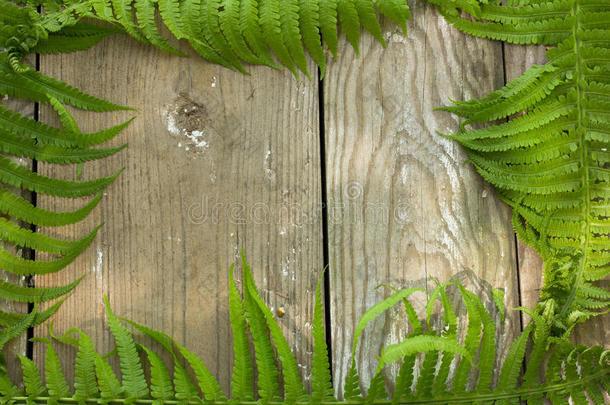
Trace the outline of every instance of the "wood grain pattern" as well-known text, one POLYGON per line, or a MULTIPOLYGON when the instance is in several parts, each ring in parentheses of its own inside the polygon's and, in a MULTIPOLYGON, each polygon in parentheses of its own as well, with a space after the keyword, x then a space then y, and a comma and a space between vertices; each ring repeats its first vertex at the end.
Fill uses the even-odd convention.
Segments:
MULTIPOLYGON (((2 351, 5 357, 9 376, 14 381, 21 381, 21 371, 17 354, 26 355, 26 350, 27 336, 22 336, 9 342, 2 351)), ((35 104, 28 101, 4 97, 0 99, 0 103, 10 109, 26 117, 35 118, 35 104)), ((16 312, 27 313, 27 304, 18 303, 4 300, 0 300, 0 310, 11 312, 16 312)), ((4 271, 3 270, 0 276, 2 280, 17 284, 25 285, 26 281, 24 277, 17 276, 4 271)), ((2 248, 17 256, 23 257, 27 253, 11 244, 1 242, 2 248)), ((32 168, 32 161, 28 159, 12 157, 11 159, 15 162, 30 169, 32 168)), ((20 194, 25 198, 30 199, 31 197, 28 192, 24 191, 14 190, 15 194, 20 194)), ((32 63, 34 58, 29 58, 28 62, 32 63)), ((26 225, 19 221, 20 225, 26 225)))
MULTIPOLYGON (((543 279, 543 263, 540 257, 534 249, 519 240, 518 247, 521 305, 531 308, 537 303, 543 279)), ((542 46, 520 46, 505 44, 505 53, 506 79, 510 81, 518 77, 533 64, 542 64, 547 61, 545 54, 546 49, 542 46)), ((595 318, 576 328, 574 335, 575 342, 587 345, 602 345, 610 349, 610 313, 595 318)), ((529 322, 529 317, 523 313, 524 321, 529 322)), ((605 286, 610 286, 610 282, 606 281, 605 286)))
MULTIPOLYGON (((454 132, 458 126, 455 116, 433 109, 454 99, 468 99, 485 95, 519 74, 540 55, 540 49, 505 46, 498 43, 466 36, 451 27, 424 1, 412 2, 413 15, 406 38, 394 24, 383 24, 388 47, 384 49, 368 35, 363 36, 359 59, 344 39, 338 60, 329 64, 324 84, 324 100, 319 100, 317 81, 296 80, 288 73, 257 67, 249 77, 210 65, 196 56, 186 59, 168 55, 120 36, 104 41, 91 51, 41 58, 41 71, 94 94, 138 109, 138 118, 112 145, 129 142, 130 148, 107 160, 84 165, 84 179, 107 175, 121 167, 126 168, 88 220, 77 226, 41 231, 63 238, 79 238, 98 223, 107 222, 92 246, 65 271, 35 280, 38 286, 66 284, 83 274, 88 274, 54 319, 58 333, 78 325, 93 336, 100 351, 113 347, 106 327, 101 295, 107 294, 116 313, 168 333, 200 355, 227 391, 229 385, 232 361, 227 301, 227 270, 244 250, 265 300, 276 313, 304 375, 309 380, 312 344, 313 292, 323 265, 319 101, 324 104, 329 237, 332 349, 335 386, 341 387, 351 359, 351 342, 354 326, 363 312, 389 292, 375 287, 384 283, 399 287, 433 288, 433 279, 449 281, 453 276, 478 292, 493 313, 491 288, 504 289, 508 309, 536 302, 542 269, 536 253, 513 238, 509 210, 468 163, 459 145, 437 134, 454 132)), ((408 331, 405 317, 397 310, 376 321, 365 334, 356 359, 366 387, 376 367, 375 357, 383 346, 403 339, 408 331)), ((105 114, 75 112, 83 130, 92 131, 120 123, 133 115, 128 112, 105 114)), ((511 311, 505 324, 497 323, 501 354, 522 327, 519 313, 511 311)), ((38 203, 46 209, 68 210, 85 203, 41 196, 38 203)), ((608 342, 608 324, 597 323, 592 334, 579 332, 580 342, 608 342)), ((53 165, 40 165, 41 174, 65 177, 65 170, 53 165)), ((54 112, 43 107, 41 120, 58 124, 54 112)), ((63 361, 71 359, 75 352, 63 346, 59 349, 63 361)), ((457 294, 453 301, 462 319, 465 311, 457 294)), ((425 294, 417 294, 414 301, 421 311, 425 294)), ((36 345, 34 355, 41 362, 43 350, 36 345)), ((46 328, 37 328, 35 336, 47 336, 46 328)), ((68 178, 77 177, 75 166, 68 178)))
MULTIPOLYGON (((107 294, 116 313, 168 333, 200 355, 226 391, 229 387, 232 364, 231 335, 228 312, 228 270, 243 250, 248 257, 258 285, 267 304, 286 313, 279 321, 307 379, 309 375, 314 289, 323 266, 320 202, 321 188, 317 81, 295 80, 289 72, 254 67, 250 77, 208 64, 196 56, 185 58, 167 55, 121 36, 105 41, 89 52, 42 58, 41 71, 97 95, 138 109, 139 118, 113 144, 129 143, 128 149, 110 159, 84 166, 85 177, 106 175, 123 166, 126 170, 106 192, 100 206, 83 225, 57 231, 65 238, 80 235, 99 222, 107 222, 89 250, 60 274, 37 281, 41 285, 62 285, 85 273, 87 277, 63 306, 54 324, 59 332, 78 325, 90 333, 101 351, 112 347, 104 321, 102 294, 107 294)), ((129 117, 129 113, 106 114, 77 113, 77 119, 85 131, 116 124, 129 117)), ((67 209, 71 202, 42 197, 40 203, 47 208, 67 209)), ((59 174, 57 167, 45 165, 40 168, 44 174, 59 174)), ((43 120, 53 119, 53 113, 42 110, 43 120)), ((40 360, 42 349, 35 349, 35 357, 40 360)), ((36 335, 45 335, 47 331, 37 330, 36 335)), ((63 358, 72 354, 64 349, 63 358)))
MULTIPOLYGON (((515 249, 508 209, 467 163, 464 153, 457 144, 437 134, 454 132, 458 127, 455 117, 433 109, 448 103, 450 99, 466 99, 484 95, 503 84, 502 54, 500 45, 466 36, 449 26, 432 7, 420 1, 414 3, 407 38, 403 37, 396 25, 385 24, 385 35, 389 43, 385 50, 367 36, 363 38, 360 59, 343 41, 341 54, 337 62, 329 66, 325 87, 327 186, 330 214, 329 220, 330 286, 334 376, 335 383, 341 387, 349 366, 353 328, 357 320, 368 307, 387 295, 387 291, 374 289, 381 283, 390 283, 397 287, 419 286, 430 289, 432 277, 444 282, 456 277, 479 293, 492 311, 489 296, 491 288, 502 288, 506 294, 506 303, 509 308, 516 307, 518 295, 515 249)), ((371 326, 357 354, 357 363, 366 382, 375 372, 377 355, 384 344, 398 342, 408 331, 406 320, 397 312, 381 318, 371 326)), ((509 312, 508 322, 501 327, 500 351, 506 353, 506 345, 520 329, 519 317, 509 312)), ((459 314, 465 315, 458 296, 454 295, 459 314)), ((421 309, 425 298, 420 294, 415 302, 421 309)))

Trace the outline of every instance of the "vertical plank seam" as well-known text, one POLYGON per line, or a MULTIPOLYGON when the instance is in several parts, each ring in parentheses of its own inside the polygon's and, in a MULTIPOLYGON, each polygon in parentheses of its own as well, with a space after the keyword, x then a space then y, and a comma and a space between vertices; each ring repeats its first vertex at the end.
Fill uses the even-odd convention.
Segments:
MULTIPOLYGON (((523 306, 522 295, 522 291, 520 271, 519 252, 519 244, 518 239, 516 234, 513 229, 514 244, 515 256, 515 264, 516 274, 517 288, 516 288, 518 303, 519 307, 523 306)), ((503 79, 504 85, 508 84, 508 74, 506 54, 506 42, 501 42, 502 59, 503 73, 503 79)), ((523 312, 518 310, 520 326, 519 326, 521 331, 523 331, 524 325, 523 312)))
MULTIPOLYGON (((33 343, 31 340, 34 336, 34 326, 30 326, 27 330, 26 335, 26 357, 33 359, 34 350, 33 343)), ((23 259, 36 260, 36 250, 29 248, 23 250, 23 259)), ((40 102, 34 102, 34 121, 40 121, 40 102)), ((35 276, 31 276, 26 277, 25 283, 27 287, 35 287, 35 276)), ((40 65, 41 55, 37 53, 35 56, 35 67, 36 71, 40 71, 40 65)), ((33 190, 30 195, 31 201, 34 206, 37 206, 37 193, 33 190)), ((32 159, 32 172, 37 173, 38 171, 38 162, 36 159, 32 159)), ((34 303, 27 303, 27 312, 33 311, 34 307, 34 303)), ((37 232, 37 227, 33 223, 29 227, 32 232, 37 232)), ((38 12, 42 11, 40 5, 38 8, 38 12)))
POLYGON ((324 80, 321 75, 321 71, 318 67, 318 89, 319 141, 321 189, 321 201, 322 235, 323 267, 324 269, 323 282, 324 311, 326 344, 328 349, 328 359, 330 368, 331 384, 333 384, 332 333, 331 324, 331 300, 330 279, 329 252, 328 213, 327 180, 325 128, 325 108, 324 85, 324 80))

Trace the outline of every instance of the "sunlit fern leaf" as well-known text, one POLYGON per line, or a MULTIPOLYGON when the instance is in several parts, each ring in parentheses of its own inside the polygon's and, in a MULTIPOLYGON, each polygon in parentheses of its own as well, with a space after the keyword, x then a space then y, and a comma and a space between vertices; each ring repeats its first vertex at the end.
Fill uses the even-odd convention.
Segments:
POLYGON ((360 22, 355 3, 356 0, 337 0, 337 9, 338 19, 340 22, 348 40, 353 47, 357 55, 359 54, 359 48, 358 46, 360 38, 360 22))
POLYGON ((14 314, 7 314, 3 312, 3 315, 9 315, 3 317, 3 322, 7 328, 0 330, 0 347, 2 347, 11 340, 21 335, 30 327, 34 326, 39 319, 37 319, 38 314, 37 311, 37 306, 32 311, 27 314, 20 315, 14 314), (10 315, 14 315, 16 319, 10 319, 10 315))
POLYGON ((148 396, 148 387, 145 379, 137 349, 130 331, 120 322, 111 310, 109 304, 107 297, 105 297, 105 301, 108 317, 108 326, 115 339, 118 354, 120 361, 120 365, 122 376, 122 389, 129 398, 140 398, 148 396))
POLYGON ((286 40, 283 35, 280 17, 280 10, 281 6, 279 2, 274 0, 258 0, 259 8, 259 21, 263 34, 264 39, 266 43, 278 59, 280 63, 288 68, 295 76, 298 75, 292 59, 286 46, 286 40))
POLYGON ((322 286, 323 278, 321 277, 318 283, 316 290, 313 325, 313 348, 312 371, 312 402, 317 403, 325 401, 334 397, 334 392, 331 381, 331 367, 329 363, 328 350, 326 342, 324 316, 322 298, 322 286))
POLYGON ((146 352, 147 358, 150 365, 150 379, 151 397, 155 399, 154 405, 160 405, 164 403, 164 401, 172 400, 174 398, 173 389, 173 385, 169 371, 167 367, 159 355, 147 347, 142 345, 137 346, 146 352))
MULTIPOLYGON (((16 71, 10 62, 10 50, 0 52, 0 96, 24 99, 51 105, 58 114, 63 128, 51 126, 21 115, 0 104, 0 151, 4 154, 0 158, 0 199, 0 240, 20 247, 51 255, 47 260, 30 260, 0 247, 0 270, 23 276, 43 275, 60 271, 72 262, 94 239, 99 227, 80 239, 69 241, 52 238, 33 230, 39 227, 72 225, 83 220, 99 202, 104 191, 120 172, 110 176, 84 181, 61 180, 33 172, 15 161, 19 159, 33 159, 39 162, 65 165, 98 160, 112 155, 123 149, 125 145, 108 148, 96 147, 117 136, 131 121, 93 133, 83 134, 65 104, 81 109, 95 111, 114 111, 126 108, 87 94, 64 83, 45 76, 32 69, 24 69, 22 73, 16 71), (71 212, 56 212, 37 207, 14 191, 28 190, 36 193, 75 199, 88 196, 95 196, 81 208, 71 212)), ((56 45, 64 50, 61 42, 53 44, 53 39, 64 37, 74 43, 65 50, 83 49, 109 34, 117 32, 116 28, 106 28, 72 20, 67 17, 56 24, 59 31, 38 38, 37 44, 42 48, 36 49, 26 37, 23 49, 38 52, 53 51, 56 45)), ((5 282, 0 282, 0 297, 12 301, 31 303, 50 301, 70 292, 79 283, 78 279, 66 286, 41 288, 29 288, 5 282)), ((52 315, 64 300, 60 300, 42 312, 29 315, 17 313, 5 313, 1 315, 4 337, 21 328, 25 321, 33 317, 29 326, 37 325, 52 315)), ((11 22, 12 10, 0 18, 0 26, 11 22)), ((77 14, 81 8, 75 5, 74 9, 77 14)))
POLYGON ((299 0, 299 8, 300 10, 299 23, 304 44, 310 56, 319 67, 320 71, 320 79, 324 78, 326 66, 326 58, 322 44, 322 40, 320 30, 320 5, 315 0, 299 0))
POLYGON ((272 313, 258 294, 249 266, 244 262, 243 270, 244 286, 244 294, 250 304, 246 304, 246 308, 250 307, 250 312, 257 312, 251 307, 255 304, 258 308, 259 312, 264 318, 266 324, 266 328, 269 332, 278 355, 282 368, 282 373, 284 381, 284 391, 287 402, 293 402, 300 398, 304 393, 304 388, 300 377, 296 360, 279 326, 275 320, 272 313))
POLYGON ((119 33, 124 31, 117 28, 89 24, 82 21, 72 26, 67 26, 58 32, 50 33, 47 38, 41 39, 31 51, 40 54, 53 54, 74 52, 87 49, 95 45, 100 41, 110 35, 119 33))
MULTIPOLYGON (((63 303, 65 299, 61 299, 43 311, 32 313, 32 312, 25 314, 0 311, 0 326, 9 327, 13 327, 19 322, 23 322, 23 325, 28 325, 21 328, 25 330, 29 327, 38 325, 49 319, 59 308, 63 303), (31 316, 33 317, 31 321, 23 319, 31 316)), ((18 335, 12 336, 17 337, 18 335)))
MULTIPOLYGON (((448 334, 444 327, 429 329, 413 314, 413 305, 405 299, 413 293, 413 289, 397 290, 389 297, 368 310, 356 328, 360 334, 369 322, 397 305, 404 303, 413 330, 403 341, 384 347, 378 359, 378 367, 365 395, 361 394, 354 368, 350 372, 355 384, 349 397, 345 389, 345 402, 333 399, 323 331, 321 289, 318 282, 314 312, 314 375, 312 396, 302 393, 296 397, 287 392, 270 396, 262 390, 260 403, 291 404, 317 404, 322 402, 378 404, 439 403, 447 404, 458 403, 514 404, 520 401, 536 404, 547 398, 554 405, 570 403, 584 403, 583 398, 592 398, 595 404, 601 404, 610 387, 610 359, 602 347, 574 346, 567 336, 551 337, 548 332, 549 322, 555 312, 551 306, 538 313, 528 310, 534 320, 513 343, 501 368, 499 383, 488 386, 494 365, 485 355, 495 357, 495 334, 490 322, 492 317, 479 297, 456 282, 438 285, 434 300, 438 302, 455 293, 463 294, 469 323, 479 323, 482 328, 482 336, 474 336, 473 328, 461 342, 454 332, 448 334), (421 370, 430 365, 415 363, 412 359, 422 356, 437 359, 439 354, 460 359, 478 370, 480 383, 451 389, 451 377, 439 371, 431 372, 421 370), (402 369, 396 382, 397 397, 388 399, 384 367, 399 361, 409 365, 402 369), (523 384, 519 380, 528 343, 532 353, 527 360, 523 384), (446 379, 446 390, 437 390, 433 379, 446 379), (410 388, 414 383, 417 389, 412 393, 410 388), (475 345, 479 353, 473 355, 475 345)), ((112 352, 118 359, 122 373, 117 375, 104 357, 94 351, 90 338, 78 329, 71 329, 58 338, 51 329, 51 338, 77 347, 74 395, 70 394, 72 388, 66 385, 59 359, 53 350, 47 352, 46 387, 35 362, 22 357, 24 378, 18 386, 25 386, 25 391, 19 391, 7 376, 5 369, 0 369, 0 402, 15 405, 114 403, 135 405, 173 403, 192 405, 204 403, 229 404, 253 404, 257 398, 253 384, 242 384, 238 397, 224 398, 219 388, 209 387, 212 377, 206 370, 202 360, 165 334, 116 316, 107 306, 108 323, 118 347, 112 352), (132 326, 158 344, 167 353, 156 353, 152 348, 137 342, 122 322, 132 326), (150 370, 149 377, 144 381, 144 366, 150 370), (140 350, 146 363, 141 363, 136 348, 140 350), (173 364, 165 364, 168 353, 173 359, 173 364), (194 377, 182 364, 192 366, 194 377), (134 389, 134 380, 140 388, 134 389)), ((276 322, 268 322, 269 309, 260 306, 245 262, 244 295, 242 299, 230 275, 230 303, 233 320, 241 334, 245 332, 242 307, 251 312, 259 311, 259 328, 252 328, 252 315, 247 319, 254 339, 260 333, 277 341, 276 322)), ((277 354, 271 351, 269 360, 287 364, 277 358, 284 349, 278 347, 277 354)), ((269 376, 261 376, 260 369, 256 378, 260 387, 269 376)), ((234 355, 249 357, 251 353, 238 348, 234 355)), ((442 324, 453 325, 452 314, 442 324)), ((234 344, 244 346, 243 338, 236 338, 234 344)), ((280 374, 275 372, 276 386, 280 385, 280 374)), ((43 338, 35 340, 49 346, 49 341, 43 338)), ((442 317, 446 314, 442 310, 437 316, 442 317)), ((444 308, 451 308, 448 300, 444 308)))
MULTIPOLYGON (((404 0, 207 0, 156 1, 145 0, 84 0, 73 2, 52 1, 53 7, 44 8, 45 12, 40 18, 34 12, 30 18, 41 21, 36 25, 48 31, 29 31, 18 35, 27 39, 27 43, 16 45, 10 65, 19 67, 19 58, 37 50, 53 53, 65 46, 66 51, 86 49, 105 36, 120 29, 140 41, 148 43, 168 52, 178 53, 164 39, 155 20, 155 10, 159 10, 161 19, 176 38, 187 40, 200 55, 211 62, 228 68, 245 72, 241 62, 279 67, 271 55, 270 49, 280 63, 297 75, 297 69, 309 76, 304 46, 323 73, 326 63, 322 43, 326 43, 332 54, 336 57, 338 48, 338 22, 342 26, 347 38, 358 54, 361 27, 367 30, 378 40, 385 45, 377 12, 389 18, 406 31, 406 22, 410 16, 408 5, 404 0), (80 30, 69 31, 70 26, 83 24, 81 18, 92 17, 112 25, 104 31, 86 30, 84 24, 80 36, 70 43, 69 38, 80 30)), ((8 23, 25 12, 12 10, 4 30, 0 30, 0 44, 15 36, 8 23)), ((41 2, 28 2, 32 8, 41 2)))
POLYGON ((269 64, 273 66, 270 56, 267 58, 257 55, 255 51, 250 48, 243 35, 244 28, 240 24, 242 4, 242 0, 225 0, 223 4, 224 9, 219 12, 219 19, 222 30, 228 42, 239 58, 250 64, 269 64))
POLYGON ((178 55, 185 56, 183 53, 170 46, 158 31, 155 19, 155 11, 154 2, 151 0, 139 0, 135 2, 136 16, 138 23, 141 28, 144 35, 149 42, 156 47, 164 51, 178 55))
POLYGON ((235 284, 233 273, 233 267, 232 265, 229 274, 229 302, 230 318, 233 335, 233 345, 235 354, 231 388, 232 388, 232 397, 244 401, 253 400, 253 369, 252 362, 249 355, 249 342, 247 334, 247 324, 240 294, 235 284))
POLYGON ((239 59, 224 36, 221 29, 219 18, 219 9, 221 6, 219 0, 198 0, 193 2, 197 12, 191 18, 190 22, 191 26, 199 26, 199 30, 203 33, 203 37, 210 47, 215 50, 219 55, 236 69, 244 73, 247 73, 243 67, 239 59))
POLYGON ((555 300, 557 316, 553 321, 557 330, 568 330, 576 323, 606 311, 610 300, 610 293, 592 284, 610 275, 610 254, 608 250, 610 231, 610 151, 610 31, 610 3, 585 0, 557 0, 541 2, 530 2, 518 7, 482 2, 478 10, 467 9, 465 5, 437 2, 442 12, 456 27, 474 35, 517 43, 536 43, 553 46, 547 51, 548 63, 533 67, 501 89, 482 99, 459 102, 445 109, 465 118, 459 132, 451 136, 465 147, 473 164, 485 179, 497 187, 500 195, 513 209, 513 223, 518 236, 535 248, 545 261, 545 274, 541 301, 555 300), (486 123, 488 127, 473 129, 468 125, 486 123))
MULTIPOLYGON (((264 315, 250 293, 250 289, 244 285, 244 299, 243 301, 247 320, 249 325, 254 346, 258 376, 258 393, 261 399, 268 401, 279 398, 280 393, 279 389, 280 385, 278 381, 279 371, 275 359, 273 346, 268 331, 264 315)), ((249 268, 243 257, 242 260, 242 271, 249 272, 249 268)), ((244 284, 246 279, 244 276, 244 284)))

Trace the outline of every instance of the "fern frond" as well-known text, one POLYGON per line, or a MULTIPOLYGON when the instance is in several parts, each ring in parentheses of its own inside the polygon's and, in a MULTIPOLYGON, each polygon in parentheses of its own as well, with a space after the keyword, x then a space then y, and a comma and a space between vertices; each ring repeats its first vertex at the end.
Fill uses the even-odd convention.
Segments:
MULTIPOLYGON (((256 363, 258 374, 258 394, 265 402, 280 398, 278 378, 279 371, 275 361, 273 347, 267 327, 265 316, 252 296, 250 292, 251 288, 244 288, 244 298, 243 302, 255 350, 256 363)), ((242 272, 249 272, 248 265, 242 256, 242 272)), ((244 285, 246 281, 246 277, 244 277, 244 285)))
POLYGON ((323 278, 321 277, 318 283, 316 290, 313 325, 313 337, 314 341, 313 346, 312 373, 312 403, 321 402, 334 397, 334 391, 332 385, 327 343, 326 344, 324 317, 322 301, 322 284, 323 278))
MULTIPOLYGON (((244 294, 246 298, 246 302, 251 302, 250 307, 254 304, 258 307, 259 312, 264 318, 268 331, 271 336, 279 357, 282 367, 282 372, 285 383, 284 386, 285 398, 288 403, 294 402, 305 394, 304 388, 298 370, 297 362, 286 341, 286 340, 272 314, 258 294, 249 267, 244 261, 243 271, 244 277, 244 294)), ((254 313, 257 310, 251 309, 254 313)))
POLYGON ((474 35, 518 43, 541 43, 554 46, 547 51, 548 62, 542 66, 534 66, 520 77, 483 99, 457 103, 448 110, 466 118, 459 132, 451 136, 465 147, 473 164, 484 178, 497 187, 504 200, 513 207, 513 224, 518 235, 537 250, 545 261, 545 281, 541 294, 542 303, 552 302, 558 314, 553 321, 559 330, 569 330, 573 324, 607 311, 610 293, 602 291, 593 283, 610 275, 610 256, 606 254, 609 234, 607 206, 610 200, 610 171, 607 151, 610 146, 610 108, 607 65, 610 60, 610 45, 607 35, 610 7, 607 3, 581 0, 556 0, 519 6, 482 3, 476 14, 457 5, 453 11, 441 2, 437 2, 444 15, 459 28, 474 35), (470 123, 488 123, 484 129, 470 129, 470 123))
POLYGON ((233 335, 233 345, 235 354, 231 388, 233 397, 243 401, 249 400, 253 400, 253 369, 251 360, 249 354, 249 344, 248 337, 246 332, 247 326, 244 309, 240 295, 235 285, 233 274, 233 264, 229 272, 229 305, 231 324, 233 335))
MULTIPOLYGON (((463 342, 459 341, 454 330, 457 326, 450 313, 446 320, 449 330, 424 330, 421 320, 413 316, 411 303, 406 299, 414 289, 396 291, 388 298, 369 309, 358 325, 358 333, 372 320, 397 304, 404 302, 413 330, 404 341, 383 348, 375 374, 365 395, 360 395, 356 368, 351 368, 343 402, 335 400, 332 395, 321 313, 321 289, 318 281, 314 314, 314 368, 313 395, 292 396, 286 391, 286 400, 262 391, 261 403, 281 404, 360 403, 375 405, 406 403, 483 403, 510 404, 526 401, 537 404, 547 398, 552 404, 585 403, 584 399, 591 398, 601 404, 610 387, 610 362, 602 347, 573 346, 567 335, 559 338, 549 336, 549 320, 554 314, 553 308, 548 307, 540 314, 526 309, 535 319, 513 343, 503 365, 498 384, 494 387, 490 383, 494 365, 495 345, 492 317, 478 297, 456 282, 439 284, 431 298, 451 310, 448 287, 460 292, 465 303, 470 327, 463 342), (448 377, 429 360, 419 365, 409 360, 422 356, 435 360, 441 357, 456 358, 468 365, 464 370, 476 367, 479 372, 479 385, 459 382, 450 390, 451 381, 440 391, 432 381, 448 377), (385 388, 384 367, 398 361, 403 361, 394 398, 389 398, 385 388), (521 385, 519 378, 528 343, 532 349, 521 385), (417 392, 411 393, 412 382, 418 386, 417 392), (477 328, 482 336, 474 336, 477 328), (544 374, 543 381, 537 378, 544 374)), ((58 359, 48 339, 35 339, 48 346, 46 371, 48 391, 44 385, 37 367, 30 359, 22 358, 25 394, 17 389, 0 369, 0 401, 17 405, 108 403, 129 405, 162 404, 194 405, 208 402, 222 405, 252 404, 255 400, 254 386, 250 384, 233 385, 238 397, 225 398, 200 359, 168 336, 131 321, 116 317, 108 305, 108 324, 116 340, 123 384, 103 357, 95 352, 90 338, 78 329, 68 330, 61 338, 51 334, 56 340, 78 347, 75 374, 75 394, 71 397, 58 359), (136 343, 121 321, 125 322, 157 343, 173 357, 173 367, 164 364, 163 355, 140 343, 136 343), (145 353, 150 369, 150 379, 145 380, 137 349, 145 353), (202 396, 182 363, 184 359, 191 366, 202 390, 202 396)), ((260 341, 262 332, 268 339, 270 334, 277 345, 277 324, 268 320, 269 308, 261 306, 247 266, 244 262, 244 297, 242 301, 230 274, 230 305, 234 324, 240 332, 233 341, 240 356, 248 357, 242 336, 244 332, 243 313, 245 307, 254 338, 260 341)), ((252 371, 243 363, 238 368, 243 375, 238 377, 241 382, 252 371)), ((258 383, 268 384, 269 375, 262 377, 259 372, 258 383)), ((277 351, 278 358, 284 355, 281 343, 277 351)), ((277 358, 271 350, 270 361, 277 358)), ((279 386, 279 372, 274 376, 279 386)))
POLYGON ((129 398, 139 398, 148 396, 148 386, 144 374, 135 343, 131 334, 119 321, 110 308, 108 298, 104 297, 105 304, 107 309, 108 319, 108 326, 114 337, 120 362, 122 377, 122 389, 129 398))
MULTIPOLYGON (((280 64, 286 67, 297 77, 297 69, 309 77, 304 46, 323 73, 326 64, 322 41, 326 43, 332 54, 337 56, 337 22, 341 25, 349 41, 358 54, 361 26, 385 46, 377 11, 396 23, 406 32, 406 22, 410 17, 409 8, 404 0, 288 0, 281 2, 277 0, 194 0, 171 1, 163 0, 84 0, 77 2, 57 2, 43 16, 39 26, 45 28, 48 32, 28 34, 31 44, 16 48, 21 52, 13 57, 12 65, 18 67, 18 59, 29 52, 53 53, 64 48, 69 52, 87 48, 106 36, 122 31, 142 42, 150 44, 164 51, 180 54, 161 36, 154 12, 158 9, 163 22, 177 39, 187 39, 192 47, 204 58, 214 63, 246 73, 241 62, 279 67, 271 55, 270 50, 274 53, 280 64), (87 23, 80 20, 86 17, 92 17, 112 24, 97 31, 86 29, 87 23)), ((12 36, 8 32, 0 36, 0 44, 12 36)), ((15 18, 6 18, 13 23, 15 18)))

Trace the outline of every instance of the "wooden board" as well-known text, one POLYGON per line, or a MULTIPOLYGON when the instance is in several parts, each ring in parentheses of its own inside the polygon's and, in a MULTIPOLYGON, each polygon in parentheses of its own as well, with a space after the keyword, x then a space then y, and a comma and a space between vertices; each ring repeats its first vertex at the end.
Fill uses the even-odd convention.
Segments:
MULTIPOLYGON (((37 280, 38 285, 63 285, 86 273, 87 277, 63 306, 55 324, 59 333, 75 326, 90 332, 100 350, 109 350, 113 345, 104 323, 103 294, 107 294, 116 313, 170 334, 201 356, 226 391, 229 387, 232 364, 231 334, 228 312, 228 269, 245 251, 265 300, 273 308, 286 314, 279 320, 291 347, 295 347, 304 376, 308 377, 311 346, 310 336, 315 285, 323 267, 321 215, 319 205, 321 189, 317 81, 295 80, 289 72, 254 67, 250 77, 208 64, 198 57, 184 58, 168 55, 120 36, 103 42, 91 51, 70 55, 42 57, 41 71, 101 97, 137 108, 139 117, 112 145, 129 142, 128 149, 105 161, 84 165, 84 178, 107 175, 124 166, 125 172, 109 187, 99 207, 83 225, 50 231, 65 238, 81 235, 104 220, 106 224, 91 247, 69 267, 57 275, 37 280)), ((88 131, 114 125, 130 117, 130 113, 103 114, 79 113, 76 120, 88 131)), ((62 210, 74 206, 69 201, 40 197, 41 206, 62 210)), ((42 174, 60 175, 57 166, 41 165, 42 174)), ((41 111, 42 120, 54 120, 54 114, 47 109, 41 111)), ((35 357, 40 360, 43 347, 35 349, 35 357)), ((61 354, 64 359, 72 354, 64 348, 61 354)), ((35 335, 46 335, 46 331, 38 329, 35 335)))
MULTIPOLYGON (((507 308, 517 307, 518 295, 515 241, 511 228, 509 210, 466 162, 465 154, 456 143, 437 134, 454 132, 459 125, 452 114, 433 110, 453 99, 460 100, 484 95, 503 84, 502 48, 499 44, 466 36, 449 26, 432 7, 420 1, 414 3, 406 39, 395 25, 385 24, 384 31, 389 44, 385 50, 368 36, 363 37, 359 59, 344 41, 338 61, 329 66, 325 87, 327 186, 330 213, 329 220, 330 285, 334 380, 341 387, 351 360, 351 340, 355 324, 365 310, 388 294, 389 290, 375 289, 379 284, 388 283, 396 287, 421 286, 430 292, 433 277, 443 282, 456 278, 479 293, 489 309, 494 309, 490 301, 490 289, 497 288, 505 290, 507 308)), ((383 317, 370 326, 357 353, 357 362, 366 387, 376 368, 376 358, 383 345, 400 341, 409 330, 405 317, 396 312, 383 317)), ((502 339, 500 346, 503 353, 521 327, 518 315, 510 311, 507 323, 500 327, 502 339)), ((421 294, 415 299, 421 310, 426 298, 421 294)), ((465 311, 455 295, 460 315, 465 311)))
MULTIPOLYGON (((84 179, 106 175, 123 166, 126 170, 106 192, 101 204, 82 225, 42 231, 65 239, 82 236, 98 223, 107 222, 92 246, 61 274, 36 279, 37 286, 66 284, 83 274, 87 276, 54 319, 57 333, 78 325, 93 336, 100 351, 114 346, 106 329, 102 297, 106 292, 116 313, 168 333, 200 355, 228 391, 232 361, 227 301, 228 269, 244 249, 264 298, 276 313, 307 381, 310 375, 313 292, 323 266, 322 186, 327 194, 332 353, 335 385, 340 388, 351 359, 351 342, 354 325, 365 310, 390 292, 377 286, 434 288, 433 280, 448 281, 454 277, 479 293, 496 317, 502 354, 522 327, 519 313, 512 311, 501 326, 491 299, 491 288, 504 289, 507 308, 535 303, 541 269, 535 253, 514 241, 509 210, 467 162, 460 146, 438 134, 457 130, 456 117, 433 109, 450 101, 484 96, 517 74, 530 59, 496 43, 463 35, 448 25, 432 7, 413 1, 413 17, 406 38, 394 24, 383 25, 388 47, 384 49, 368 35, 363 35, 360 59, 343 39, 338 60, 329 64, 320 100, 317 81, 295 80, 289 73, 254 67, 250 77, 210 65, 196 56, 189 59, 168 55, 122 37, 106 40, 89 52, 41 58, 41 71, 101 97, 138 108, 138 119, 112 145, 129 142, 130 148, 107 160, 84 165, 84 179), (319 103, 324 107, 325 179, 320 154, 319 103)), ((397 342, 409 332, 405 317, 398 310, 378 320, 366 332, 356 358, 366 386, 376 367, 376 356, 383 345, 397 342)), ((101 114, 77 112, 77 122, 88 132, 120 123, 133 115, 128 112, 101 114)), ((39 196, 41 207, 66 211, 84 203, 39 196)), ((68 176, 56 165, 39 165, 40 173, 76 179, 75 166, 68 176)), ((58 123, 53 112, 43 107, 41 120, 58 123)), ((71 359, 75 351, 61 346, 61 360, 71 359)), ((424 293, 414 296, 417 310, 424 308, 424 293)), ((453 301, 461 318, 465 311, 457 294, 453 301)), ((34 357, 41 361, 43 349, 35 346, 34 357)), ((46 328, 37 328, 35 336, 47 336, 46 328)), ((585 342, 604 342, 601 335, 585 342)))

